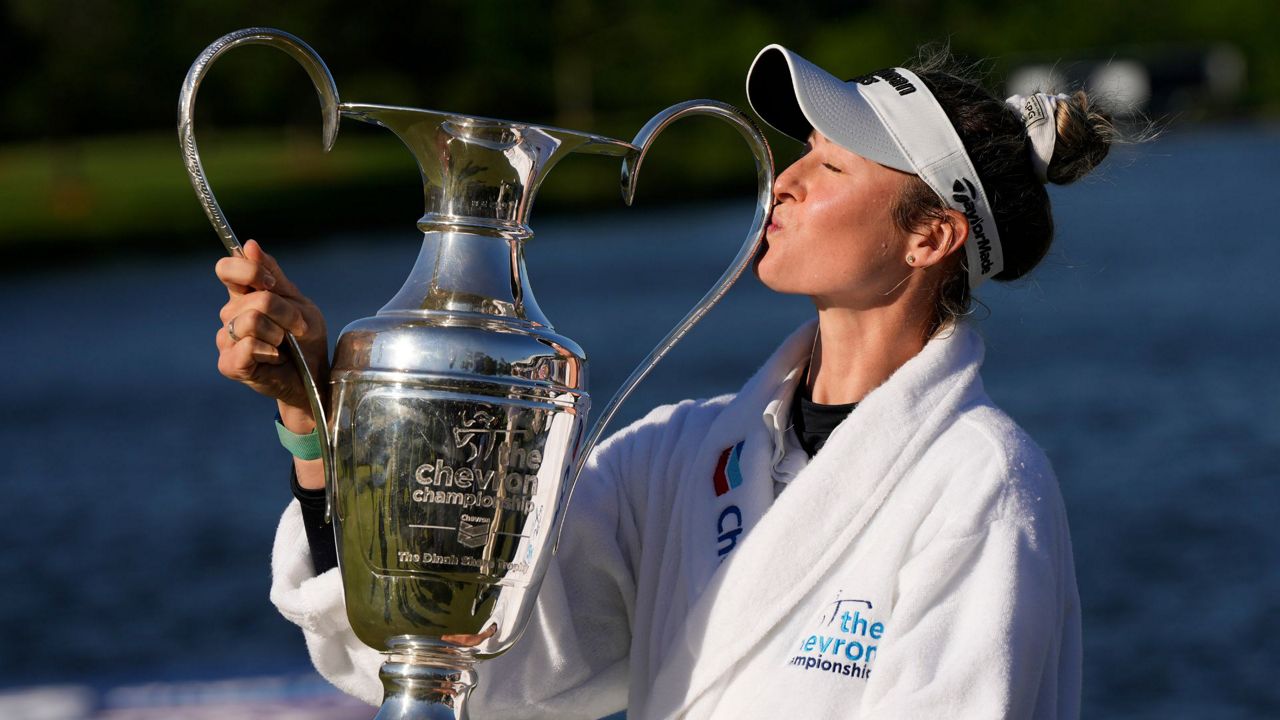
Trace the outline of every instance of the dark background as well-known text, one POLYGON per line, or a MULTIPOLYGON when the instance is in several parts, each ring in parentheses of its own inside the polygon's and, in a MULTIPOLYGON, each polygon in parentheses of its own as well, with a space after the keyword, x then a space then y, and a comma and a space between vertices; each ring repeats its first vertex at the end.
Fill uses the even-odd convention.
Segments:
MULTIPOLYGON (((479 2, 369 3, 335 2, 5 0, 0 6, 0 247, 13 259, 65 263, 72 257, 98 258, 125 250, 174 251, 208 246, 209 234, 187 186, 175 142, 176 95, 187 69, 201 49, 227 31, 257 25, 280 27, 303 38, 328 62, 343 100, 423 107, 552 124, 630 139, 649 116, 678 101, 705 96, 744 106, 743 72, 761 46, 778 41, 820 64, 851 75, 909 59, 922 43, 948 43, 958 58, 980 61, 997 92, 1008 73, 1028 63, 1049 63, 1071 81, 1101 62, 1144 63, 1153 85, 1147 114, 1174 123, 1273 116, 1280 111, 1280 44, 1273 41, 1280 5, 1252 0, 1164 2, 1156 10, 1145 3, 922 0, 798 3, 690 0, 622 4, 569 0, 522 3, 479 2), (1208 80, 1224 74, 1240 76, 1217 90, 1208 80), (1229 68, 1213 61, 1225 51, 1229 68)), ((211 69, 197 103, 197 134, 212 185, 232 219, 273 238, 305 238, 326 230, 402 226, 415 220, 414 164, 391 136, 347 122, 330 158, 320 154, 317 104, 309 81, 295 62, 273 49, 252 47, 231 52, 211 69)), ((733 133, 699 131, 693 121, 665 136, 642 190, 652 200, 691 201, 735 194, 751 183, 733 133)), ((557 171, 539 198, 542 211, 617 206, 615 171, 608 163, 578 160, 557 171)))

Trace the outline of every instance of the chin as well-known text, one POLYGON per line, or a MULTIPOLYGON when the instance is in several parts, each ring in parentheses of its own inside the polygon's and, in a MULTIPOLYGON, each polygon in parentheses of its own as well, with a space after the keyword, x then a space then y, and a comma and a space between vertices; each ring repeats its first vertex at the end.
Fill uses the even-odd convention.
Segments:
POLYGON ((777 292, 783 292, 775 284, 777 273, 775 268, 776 262, 776 252, 770 255, 770 247, 767 239, 764 239, 752 263, 752 269, 757 279, 768 288, 777 292))
POLYGON ((775 292, 788 294, 798 292, 790 286, 785 258, 779 257, 779 250, 770 246, 767 237, 762 243, 761 247, 753 262, 752 269, 757 279, 766 287, 775 292))
POLYGON ((802 287, 784 272, 780 272, 779 268, 775 267, 775 264, 762 257, 758 257, 753 268, 757 279, 766 287, 775 292, 783 294, 801 294, 806 295, 810 294, 807 288, 802 287))
POLYGON ((767 285, 761 272, 761 266, 764 262, 766 256, 769 251, 769 244, 767 239, 763 239, 752 261, 751 268, 756 278, 767 285))

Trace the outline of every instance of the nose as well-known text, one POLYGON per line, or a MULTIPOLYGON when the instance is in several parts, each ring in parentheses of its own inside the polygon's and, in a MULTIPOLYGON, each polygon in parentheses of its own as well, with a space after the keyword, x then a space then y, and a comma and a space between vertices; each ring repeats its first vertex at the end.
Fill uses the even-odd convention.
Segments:
POLYGON ((800 199, 803 191, 801 180, 800 160, 796 160, 774 179, 773 196, 774 205, 787 201, 795 201, 800 199))

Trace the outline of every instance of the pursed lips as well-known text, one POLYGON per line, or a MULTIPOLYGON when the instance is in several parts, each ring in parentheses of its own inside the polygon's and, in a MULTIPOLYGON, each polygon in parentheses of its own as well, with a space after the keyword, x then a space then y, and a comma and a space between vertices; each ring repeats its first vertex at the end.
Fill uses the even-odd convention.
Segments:
POLYGON ((778 220, 777 209, 776 205, 770 214, 769 221, 766 228, 768 232, 775 232, 780 230, 785 226, 778 220))

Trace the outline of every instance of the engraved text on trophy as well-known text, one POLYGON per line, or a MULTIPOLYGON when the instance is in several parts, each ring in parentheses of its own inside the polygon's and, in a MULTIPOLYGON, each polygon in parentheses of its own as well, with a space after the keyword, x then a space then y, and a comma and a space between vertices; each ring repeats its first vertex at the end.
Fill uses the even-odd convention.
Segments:
POLYGON ((528 582, 535 557, 540 554, 568 459, 571 416, 545 404, 403 388, 396 391, 371 393, 360 402, 354 418, 355 433, 364 437, 363 451, 357 451, 357 467, 368 467, 369 483, 356 500, 355 523, 383 528, 371 536, 383 538, 363 552, 375 573, 462 573, 506 584, 528 582))

